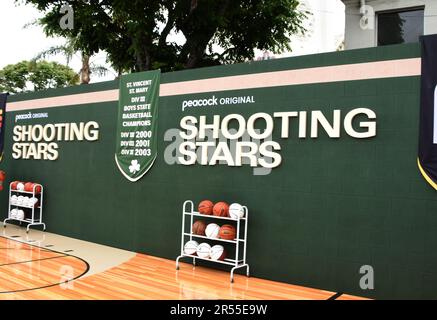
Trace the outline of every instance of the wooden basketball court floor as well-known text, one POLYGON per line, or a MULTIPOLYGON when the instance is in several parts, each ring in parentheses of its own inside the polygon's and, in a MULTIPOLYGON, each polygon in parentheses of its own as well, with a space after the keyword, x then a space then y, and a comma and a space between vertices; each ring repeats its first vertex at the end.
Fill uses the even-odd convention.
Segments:
POLYGON ((229 283, 229 273, 222 271, 182 263, 179 271, 175 271, 175 261, 130 252, 42 232, 32 230, 28 236, 19 228, 9 225, 0 237, 0 299, 14 300, 19 299, 42 299, 46 300, 83 299, 115 300, 130 299, 150 299, 154 300, 167 299, 234 299, 267 300, 271 299, 288 300, 325 300, 329 299, 344 300, 357 300, 361 298, 344 294, 265 280, 241 275, 236 275, 234 284, 229 283))

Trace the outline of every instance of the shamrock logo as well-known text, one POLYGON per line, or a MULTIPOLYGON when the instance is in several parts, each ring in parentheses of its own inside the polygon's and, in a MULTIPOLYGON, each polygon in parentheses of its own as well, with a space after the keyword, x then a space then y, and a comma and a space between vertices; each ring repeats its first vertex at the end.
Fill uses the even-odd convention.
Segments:
POLYGON ((131 174, 135 174, 136 172, 140 171, 140 163, 139 165, 138 160, 132 160, 130 165, 129 168, 131 174))

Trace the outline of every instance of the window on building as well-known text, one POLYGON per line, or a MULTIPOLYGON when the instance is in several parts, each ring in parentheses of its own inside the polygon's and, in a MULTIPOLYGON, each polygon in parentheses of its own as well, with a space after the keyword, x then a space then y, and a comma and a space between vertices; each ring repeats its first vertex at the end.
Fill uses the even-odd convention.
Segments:
POLYGON ((420 9, 415 9, 399 11, 394 11, 379 13, 377 17, 378 19, 378 46, 394 44, 418 42, 420 37, 424 32, 424 8, 420 9))

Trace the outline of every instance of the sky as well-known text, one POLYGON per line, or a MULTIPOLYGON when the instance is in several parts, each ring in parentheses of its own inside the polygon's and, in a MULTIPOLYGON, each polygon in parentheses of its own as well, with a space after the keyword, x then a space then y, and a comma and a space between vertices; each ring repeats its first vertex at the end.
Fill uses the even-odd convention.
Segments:
MULTIPOLYGON (((6 48, 0 48, 0 69, 7 65, 34 58, 37 54, 53 46, 65 44, 64 38, 54 38, 46 37, 41 27, 33 26, 26 28, 23 27, 37 18, 43 15, 32 6, 26 5, 16 5, 14 0, 0 0, 0 29, 1 43, 7 44, 6 48)), ((93 57, 92 62, 101 65, 106 65, 106 57, 103 52, 93 57)), ((75 56, 69 65, 76 71, 79 71, 81 66, 80 60, 80 56, 75 56)), ((94 82, 107 80, 111 80, 115 77, 115 73, 101 78, 93 78, 94 82)), ((63 56, 59 56, 46 59, 48 60, 55 61, 66 64, 66 60, 63 56)))
MULTIPOLYGON (((15 63, 25 60, 30 60, 40 52, 52 46, 64 44, 63 38, 49 38, 45 36, 41 28, 33 26, 25 29, 24 26, 30 22, 41 16, 41 13, 33 7, 28 5, 16 5, 14 0, 0 0, 0 33, 2 46, 0 49, 0 69, 6 65, 15 63)), ((293 51, 282 54, 280 57, 284 57, 332 51, 335 51, 338 46, 341 42, 344 36, 344 6, 340 0, 301 0, 307 8, 313 13, 306 22, 306 26, 310 33, 303 37, 293 37, 291 43, 293 51)), ((102 52, 92 58, 92 62, 101 65, 106 65, 106 55, 102 52)), ((111 73, 103 77, 98 78, 96 77, 92 78, 92 82, 98 82, 106 80, 110 80, 115 77, 115 73, 111 73)), ((77 55, 70 64, 73 69, 78 71, 80 68, 80 59, 77 55)), ((58 56, 47 59, 66 64, 66 60, 62 56, 58 56)), ((257 57, 263 54, 259 52, 256 52, 257 57)))

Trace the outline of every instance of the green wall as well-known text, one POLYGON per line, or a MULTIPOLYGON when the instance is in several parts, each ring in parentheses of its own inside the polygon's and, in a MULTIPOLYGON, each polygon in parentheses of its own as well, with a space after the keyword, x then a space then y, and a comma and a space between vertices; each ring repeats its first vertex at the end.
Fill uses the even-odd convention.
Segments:
MULTIPOLYGON (((100 140, 96 142, 60 142, 60 157, 58 161, 11 160, 13 118, 16 112, 8 112, 5 155, 2 167, 7 171, 8 180, 28 180, 41 182, 46 188, 45 221, 50 232, 175 260, 179 252, 182 203, 185 199, 239 202, 248 205, 250 212, 248 259, 253 276, 374 298, 437 298, 437 254, 434 249, 437 244, 437 197, 421 176, 416 166, 418 127, 420 77, 409 77, 286 87, 216 93, 215 96, 254 95, 257 104, 214 108, 213 112, 202 107, 182 113, 180 106, 185 98, 209 97, 211 93, 161 98, 159 109, 159 156, 151 171, 137 183, 128 182, 118 170, 114 161, 117 102, 47 109, 50 123, 95 120, 100 124, 100 140), (170 142, 164 142, 164 133, 171 128, 178 128, 180 119, 186 115, 204 115, 240 113, 247 117, 256 112, 321 110, 329 116, 333 109, 351 110, 358 107, 369 107, 377 113, 377 137, 364 140, 351 139, 342 132, 341 139, 329 139, 324 133, 317 139, 299 140, 293 133, 290 139, 282 140, 276 127, 273 138, 282 145, 283 164, 265 176, 254 176, 251 167, 167 165, 163 155, 170 142), (375 271, 375 290, 361 291, 359 268, 363 265, 372 265, 375 271)), ((421 54, 419 45, 402 45, 292 58, 163 74, 162 83, 260 72, 417 57, 421 54)), ((13 96, 9 101, 16 101, 117 88, 116 81, 101 84, 13 96)), ((2 214, 6 217, 7 195, 5 191, 1 194, 2 214)), ((30 120, 19 124, 46 123, 40 120, 30 120)))

